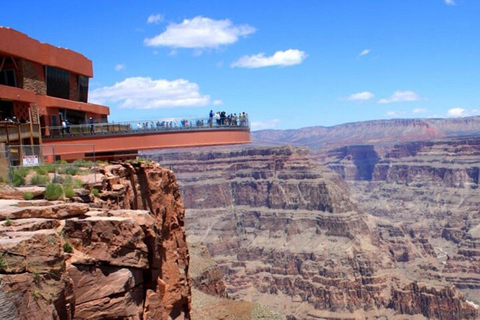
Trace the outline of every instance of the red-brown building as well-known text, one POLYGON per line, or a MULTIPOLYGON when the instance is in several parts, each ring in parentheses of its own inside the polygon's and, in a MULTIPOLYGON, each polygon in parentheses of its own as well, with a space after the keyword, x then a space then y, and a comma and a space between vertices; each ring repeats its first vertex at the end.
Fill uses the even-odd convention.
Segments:
POLYGON ((10 28, 0 27, 0 119, 11 118, 15 117, 19 120, 29 120, 29 107, 34 114, 38 113, 40 117, 40 123, 42 127, 53 126, 59 126, 65 117, 72 124, 84 124, 90 116, 99 122, 105 122, 109 113, 109 107, 88 103, 88 92, 89 80, 93 75, 92 62, 84 56, 71 50, 40 42, 22 33, 10 28))
POLYGON ((41 144, 43 149, 38 154, 55 159, 74 160, 78 158, 99 159, 120 159, 136 157, 138 150, 250 143, 250 129, 247 122, 234 126, 208 124, 208 120, 201 121, 201 125, 178 127, 153 127, 153 120, 147 128, 138 129, 129 124, 108 124, 109 107, 88 103, 88 92, 89 80, 93 75, 92 62, 84 56, 74 51, 42 43, 18 31, 0 26, 0 151, 9 145, 13 159, 19 162, 24 154, 29 152, 34 153, 34 148, 23 150, 22 148, 12 149, 16 145, 23 146, 41 144), (1 121, 7 118, 11 119, 15 116, 19 122, 31 120, 30 124, 1 121), (63 119, 69 119, 70 125, 63 131, 62 123, 63 119))

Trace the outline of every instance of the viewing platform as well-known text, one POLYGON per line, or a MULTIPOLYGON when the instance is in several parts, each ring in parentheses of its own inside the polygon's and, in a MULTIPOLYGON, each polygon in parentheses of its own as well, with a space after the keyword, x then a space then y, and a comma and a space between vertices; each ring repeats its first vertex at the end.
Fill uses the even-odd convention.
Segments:
POLYGON ((184 118, 180 119, 168 119, 111 123, 100 123, 76 125, 71 125, 67 127, 57 126, 42 127, 42 136, 45 153, 49 150, 55 157, 65 160, 72 160, 80 158, 102 160, 123 160, 137 157, 139 150, 194 147, 236 144, 246 144, 251 142, 250 135, 250 127, 247 121, 233 125, 219 124, 214 120, 211 125, 208 118, 184 118))

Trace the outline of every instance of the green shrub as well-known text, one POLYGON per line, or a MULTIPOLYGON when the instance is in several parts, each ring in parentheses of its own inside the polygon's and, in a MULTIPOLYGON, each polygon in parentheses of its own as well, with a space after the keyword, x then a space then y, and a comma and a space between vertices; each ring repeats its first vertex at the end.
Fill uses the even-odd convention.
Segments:
POLYGON ((42 175, 36 174, 30 178, 30 184, 35 185, 45 185, 50 182, 50 180, 49 176, 42 175))
POLYGON ((17 187, 25 184, 25 178, 28 174, 30 172, 30 168, 20 167, 15 169, 14 170, 12 176, 12 182, 13 186, 17 187))
POLYGON ((95 188, 94 187, 91 191, 92 194, 96 197, 98 197, 99 193, 99 190, 95 188))
POLYGON ((63 190, 61 185, 55 183, 51 183, 46 186, 45 195, 45 199, 50 200, 56 200, 62 197, 63 193, 63 190))
POLYGON ((49 171, 48 170, 45 166, 34 167, 35 172, 39 175, 47 175, 49 171))
POLYGON ((2 257, 4 256, 0 256, 0 271, 4 271, 7 266, 8 266, 7 261, 2 257))
POLYGON ((32 296, 35 301, 37 301, 41 296, 41 294, 39 290, 33 290, 32 292, 32 296))
POLYGON ((77 166, 85 166, 89 167, 93 165, 94 163, 91 161, 83 159, 78 159, 74 161, 73 164, 77 166))
POLYGON ((19 167, 15 169, 14 173, 16 173, 21 176, 24 177, 26 177, 31 170, 30 168, 26 167, 19 167))
POLYGON ((70 199, 74 197, 75 195, 75 193, 72 187, 70 186, 64 186, 63 189, 63 193, 64 191, 65 197, 66 197, 70 199))
POLYGON ((24 192, 23 195, 24 200, 30 200, 34 198, 34 194, 31 192, 24 192))
POLYGON ((45 164, 44 167, 49 173, 52 173, 56 171, 56 165, 54 164, 45 164))
POLYGON ((56 183, 61 184, 65 181, 64 180, 63 176, 59 175, 57 175, 52 179, 52 183, 56 183))
POLYGON ((83 182, 84 184, 83 180, 77 178, 75 179, 74 179, 73 183, 73 187, 79 189, 77 188, 82 188, 83 186, 83 182))
POLYGON ((58 160, 54 162, 57 164, 68 164, 68 162, 64 160, 58 160))
POLYGON ((73 251, 73 247, 67 242, 66 241, 63 245, 63 251, 66 253, 72 253, 73 251))
POLYGON ((76 175, 78 173, 79 169, 78 167, 72 166, 68 166, 66 169, 66 173, 70 175, 76 175))
POLYGON ((67 185, 69 186, 73 185, 73 179, 71 175, 66 175, 63 179, 62 185, 63 183, 63 185, 67 185))
POLYGON ((20 174, 16 172, 13 173, 12 183, 14 187, 18 187, 18 186, 26 184, 25 183, 25 177, 20 174))
POLYGON ((7 226, 11 226, 12 222, 10 218, 10 217, 7 216, 5 221, 5 225, 7 226))

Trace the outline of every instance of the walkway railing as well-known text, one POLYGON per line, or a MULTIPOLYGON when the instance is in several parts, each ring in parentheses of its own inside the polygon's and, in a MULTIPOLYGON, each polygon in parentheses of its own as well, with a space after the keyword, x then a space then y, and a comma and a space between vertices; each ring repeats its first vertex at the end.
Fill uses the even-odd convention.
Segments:
POLYGON ((225 120, 223 121, 215 119, 210 123, 209 118, 181 118, 174 119, 170 118, 168 119, 136 121, 86 124, 76 125, 70 125, 66 127, 58 126, 48 126, 42 128, 42 133, 45 138, 55 138, 81 136, 110 135, 125 134, 136 134, 152 132, 169 132, 195 130, 205 130, 220 129, 224 130, 241 128, 245 129, 249 129, 249 124, 248 119, 239 119, 233 123, 229 123, 225 120))

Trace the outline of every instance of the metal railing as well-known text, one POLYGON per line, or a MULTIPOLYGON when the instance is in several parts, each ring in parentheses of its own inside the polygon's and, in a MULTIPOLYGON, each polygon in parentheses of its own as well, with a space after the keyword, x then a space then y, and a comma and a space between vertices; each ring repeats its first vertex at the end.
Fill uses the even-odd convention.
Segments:
POLYGON ((174 118, 155 120, 148 120, 121 122, 101 123, 70 125, 65 127, 59 126, 48 126, 42 128, 43 136, 47 138, 53 138, 79 136, 108 135, 142 133, 168 131, 186 131, 194 129, 200 130, 223 129, 231 129, 240 128, 249 129, 249 125, 248 118, 238 118, 230 123, 226 119, 222 120, 213 118, 213 122, 208 118, 174 118))

